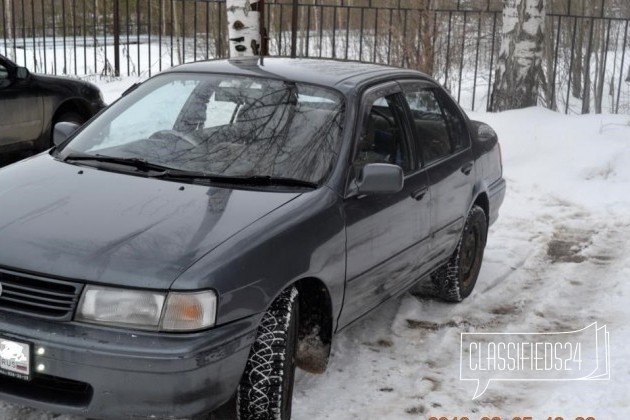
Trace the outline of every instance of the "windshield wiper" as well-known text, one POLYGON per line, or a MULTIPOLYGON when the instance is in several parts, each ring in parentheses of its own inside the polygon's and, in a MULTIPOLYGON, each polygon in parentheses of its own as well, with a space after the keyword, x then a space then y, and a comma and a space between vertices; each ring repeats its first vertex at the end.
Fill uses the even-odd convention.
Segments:
POLYGON ((70 154, 62 159, 64 162, 71 161, 92 161, 110 163, 131 166, 140 171, 146 172, 153 171, 159 171, 163 172, 173 170, 173 168, 153 163, 141 158, 130 158, 110 156, 97 154, 93 155, 85 154, 70 154))
POLYGON ((308 181, 291 178, 268 176, 229 176, 208 174, 203 172, 191 171, 169 167, 153 163, 140 158, 130 158, 110 156, 97 154, 93 155, 85 154, 69 154, 61 160, 65 161, 92 161, 110 163, 131 166, 143 172, 156 171, 157 173, 149 175, 150 177, 174 180, 186 180, 191 181, 202 180, 217 183, 241 185, 262 186, 282 186, 301 187, 314 189, 319 186, 315 183, 308 181))
POLYGON ((318 187, 318 184, 308 181, 291 178, 258 175, 254 176, 233 176, 215 175, 199 172, 179 170, 167 170, 159 174, 154 175, 153 177, 181 180, 200 180, 209 181, 213 183, 217 183, 238 185, 259 186, 281 186, 300 187, 314 189, 318 187))

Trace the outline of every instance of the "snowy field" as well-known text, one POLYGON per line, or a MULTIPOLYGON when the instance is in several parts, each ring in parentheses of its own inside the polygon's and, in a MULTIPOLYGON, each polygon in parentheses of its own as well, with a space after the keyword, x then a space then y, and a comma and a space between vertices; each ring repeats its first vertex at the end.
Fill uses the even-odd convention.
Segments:
MULTIPOLYGON (((323 376, 298 373, 293 406, 295 419, 426 419, 436 417, 480 419, 484 416, 499 416, 504 419, 528 415, 537 420, 558 416, 568 419, 591 416, 599 420, 627 418, 630 408, 627 389, 630 382, 630 307, 630 162, 630 115, 567 116, 539 108, 497 114, 475 113, 470 117, 490 123, 500 135, 508 190, 498 223, 491 228, 483 266, 475 291, 462 304, 448 304, 407 294, 376 311, 337 336, 329 369, 323 376), (564 382, 493 382, 484 395, 473 401, 475 383, 459 380, 460 332, 549 332, 578 330, 596 321, 607 326, 610 336, 611 379, 607 381, 564 382)), ((55 419, 73 420, 77 417, 55 415, 14 405, 0 404, 0 419, 33 420, 55 419)), ((133 80, 101 84, 108 102, 114 100, 133 80)))

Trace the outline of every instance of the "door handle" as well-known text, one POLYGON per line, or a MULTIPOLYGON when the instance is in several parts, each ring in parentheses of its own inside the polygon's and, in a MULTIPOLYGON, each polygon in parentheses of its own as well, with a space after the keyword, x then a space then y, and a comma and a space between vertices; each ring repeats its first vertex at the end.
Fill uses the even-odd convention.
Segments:
POLYGON ((471 172, 473 168, 473 164, 474 163, 470 162, 461 167, 461 169, 460 169, 462 173, 468 176, 471 172))
POLYGON ((411 195, 412 198, 417 201, 421 201, 424 197, 428 191, 428 187, 425 186, 412 192, 411 195))

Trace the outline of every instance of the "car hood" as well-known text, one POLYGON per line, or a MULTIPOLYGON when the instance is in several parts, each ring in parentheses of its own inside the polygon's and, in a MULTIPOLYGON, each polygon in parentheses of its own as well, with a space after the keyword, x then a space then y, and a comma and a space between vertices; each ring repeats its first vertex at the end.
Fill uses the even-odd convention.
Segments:
POLYGON ((199 258, 244 228, 296 197, 300 193, 236 190, 178 183, 110 172, 63 163, 46 154, 3 168, 0 173, 0 266, 52 276, 106 284, 163 289, 169 288, 173 281, 199 258))

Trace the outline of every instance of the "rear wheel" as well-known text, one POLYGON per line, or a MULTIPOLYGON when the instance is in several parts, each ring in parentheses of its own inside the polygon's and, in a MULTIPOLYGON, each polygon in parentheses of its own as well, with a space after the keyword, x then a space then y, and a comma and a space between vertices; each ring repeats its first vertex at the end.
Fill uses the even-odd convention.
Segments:
POLYGON ((450 302, 459 302, 470 295, 475 286, 482 262, 487 236, 487 222, 485 213, 481 207, 474 205, 470 211, 461 237, 456 249, 448 262, 437 269, 431 274, 431 283, 439 298, 450 302))
POLYGON ((291 416, 291 405, 296 364, 295 359, 299 310, 297 296, 298 292, 295 287, 284 290, 265 314, 258 328, 257 337, 251 349, 244 373, 238 388, 236 401, 238 418, 242 420, 288 420, 291 416))

